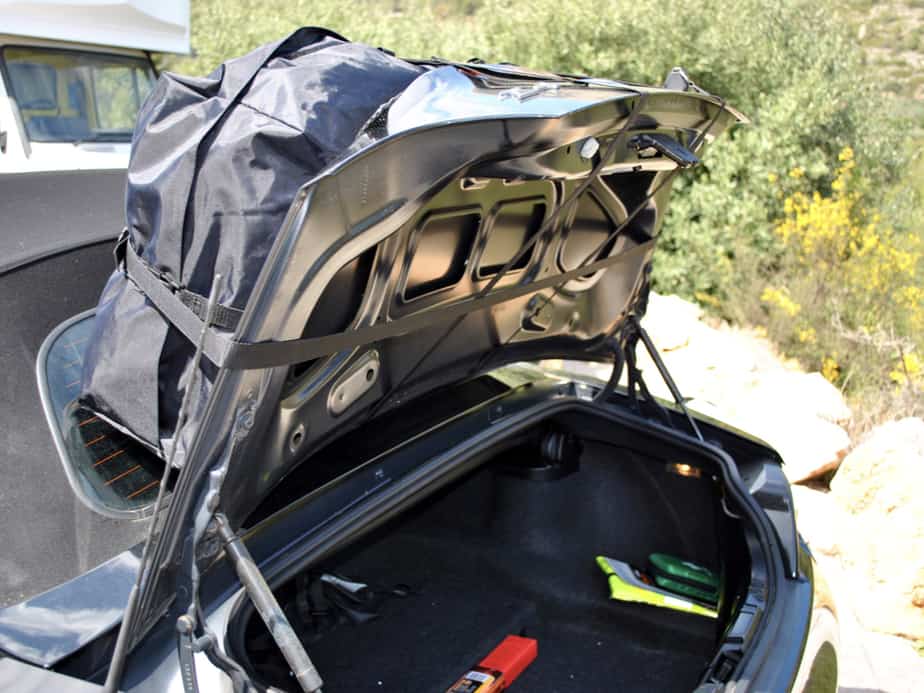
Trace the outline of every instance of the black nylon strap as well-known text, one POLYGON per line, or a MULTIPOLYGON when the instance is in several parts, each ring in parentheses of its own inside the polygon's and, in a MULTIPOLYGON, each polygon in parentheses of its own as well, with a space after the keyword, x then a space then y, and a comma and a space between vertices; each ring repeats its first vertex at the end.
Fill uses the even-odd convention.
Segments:
MULTIPOLYGON (((236 329, 243 311, 232 307, 217 304, 213 308, 210 323, 212 325, 232 332, 236 329)), ((204 322, 209 313, 208 298, 184 288, 181 288, 176 292, 181 302, 199 317, 204 322)))
MULTIPOLYGON (((484 296, 470 298, 448 305, 425 310, 393 321, 315 338, 247 343, 232 341, 208 327, 203 352, 216 366, 239 370, 257 369, 292 365, 360 346, 414 332, 470 314, 601 270, 640 254, 646 254, 655 243, 651 240, 619 255, 607 257, 592 263, 527 284, 497 289, 484 296)), ((130 244, 126 244, 125 261, 128 275, 169 322, 193 343, 197 342, 204 326, 203 322, 136 254, 130 244)))
MULTIPOLYGON (((161 314, 193 344, 197 344, 205 324, 199 316, 183 303, 171 287, 146 263, 139 257, 130 242, 125 242, 123 248, 126 274, 154 305, 161 314)), ((206 332, 203 347, 203 354, 217 366, 223 365, 232 341, 216 333, 213 329, 209 328, 206 332)))
POLYGON ((449 305, 429 309, 389 322, 321 337, 281 341, 250 343, 233 342, 223 365, 231 369, 247 370, 280 366, 303 362, 359 346, 414 332, 551 287, 606 268, 638 253, 644 253, 655 244, 652 240, 619 255, 609 257, 568 272, 558 274, 527 284, 498 289, 483 297, 467 299, 449 305))

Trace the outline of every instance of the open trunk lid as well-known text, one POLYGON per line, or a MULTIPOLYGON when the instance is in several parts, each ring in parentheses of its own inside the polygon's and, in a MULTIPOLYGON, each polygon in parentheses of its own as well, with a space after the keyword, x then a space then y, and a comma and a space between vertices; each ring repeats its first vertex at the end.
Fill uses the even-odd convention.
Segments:
MULTIPOLYGON (((180 229, 166 227, 172 217, 155 205, 133 209, 129 192, 129 230, 118 248, 123 265, 109 283, 130 297, 117 311, 104 295, 97 317, 97 334, 113 326, 154 325, 174 362, 174 410, 189 390, 188 423, 166 437, 138 438, 180 467, 168 512, 155 519, 136 593, 126 614, 125 646, 130 646, 176 598, 178 581, 193 579, 196 560, 181 547, 198 543, 218 510, 232 532, 301 459, 355 426, 422 394, 505 363, 542 358, 611 358, 629 321, 643 315, 653 250, 676 173, 697 163, 704 147, 742 117, 677 72, 660 88, 589 78, 536 74, 507 65, 406 62, 362 49, 360 65, 386 64, 395 93, 374 109, 342 148, 286 199, 281 228, 256 240, 247 234, 250 199, 259 213, 265 200, 253 187, 263 171, 295 176, 292 148, 313 133, 265 121, 249 132, 234 129, 235 112, 255 109, 245 99, 297 100, 285 71, 305 57, 349 46, 333 34, 302 30, 289 39, 227 64, 204 84, 185 79, 179 86, 200 95, 184 102, 168 83, 156 89, 139 122, 129 176, 138 193, 168 199, 144 175, 169 169, 157 156, 157 139, 169 132, 174 148, 159 155, 186 162, 183 176, 169 179, 172 193, 189 195, 191 213, 179 215, 180 229), (181 258, 191 247, 208 260, 185 275, 181 258), (177 136, 194 121, 201 141, 177 136), (205 226, 184 229, 182 223, 199 215, 205 226)), ((314 124, 332 123, 324 108, 337 112, 336 89, 319 84, 315 103, 299 102, 314 124)), ((119 354, 115 341, 97 338, 89 373, 124 383, 105 359, 119 354)), ((325 77, 361 79, 341 58, 325 77)))

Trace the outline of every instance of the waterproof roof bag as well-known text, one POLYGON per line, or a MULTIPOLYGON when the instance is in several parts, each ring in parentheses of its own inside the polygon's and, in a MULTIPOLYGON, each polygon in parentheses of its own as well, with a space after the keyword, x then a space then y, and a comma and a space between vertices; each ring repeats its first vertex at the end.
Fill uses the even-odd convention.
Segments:
MULTIPOLYGON (((221 277, 216 295, 221 308, 213 314, 213 328, 231 334, 297 190, 346 151, 371 117, 421 73, 421 69, 382 51, 348 41, 323 29, 301 29, 286 39, 225 63, 207 78, 189 78, 165 73, 141 110, 134 135, 126 195, 127 228, 116 254, 122 262, 109 280, 99 302, 92 339, 86 351, 82 380, 84 404, 162 455, 172 437, 185 385, 189 381, 194 346, 159 312, 123 269, 127 250, 201 318, 216 275, 221 277)), ((203 361, 202 388, 209 388, 215 367, 203 361)))

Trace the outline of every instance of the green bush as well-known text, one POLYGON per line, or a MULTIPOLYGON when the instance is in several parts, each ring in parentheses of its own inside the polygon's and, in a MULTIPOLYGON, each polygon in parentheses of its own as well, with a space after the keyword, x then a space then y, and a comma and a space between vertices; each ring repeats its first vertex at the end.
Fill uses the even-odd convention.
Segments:
POLYGON ((767 185, 768 178, 801 166, 821 187, 831 180, 840 149, 851 145, 867 175, 890 182, 899 168, 901 145, 889 116, 890 103, 861 78, 862 57, 827 6, 812 0, 790 0, 777 4, 754 0, 703 0, 697 4, 672 0, 537 2, 404 2, 347 4, 322 0, 267 1, 255 16, 250 3, 209 1, 193 4, 193 42, 197 57, 168 63, 169 68, 204 74, 220 62, 304 24, 328 26, 355 40, 388 47, 402 55, 505 60, 533 67, 659 83, 673 66, 682 65, 702 85, 751 117, 754 123, 719 141, 696 177, 681 181, 667 223, 655 277, 661 289, 690 296, 703 293, 726 299, 738 281, 732 260, 744 249, 772 252, 771 224, 779 215, 778 188, 767 185))
MULTIPOLYGON (((789 352, 818 365, 823 375, 833 382, 853 385, 854 391, 865 392, 865 408, 903 410, 910 415, 924 408, 924 365, 919 353, 924 346, 924 244, 919 236, 896 231, 894 226, 866 204, 862 177, 857 173, 853 150, 846 148, 839 154, 840 163, 828 196, 808 186, 785 197, 782 220, 773 231, 786 249, 775 271, 759 297, 767 317, 770 334, 789 352), (886 377, 894 385, 884 388, 886 377)), ((789 176, 798 183, 804 179, 797 168, 789 176)), ((867 410, 860 419, 869 421, 867 410)))
MULTIPOLYGON (((266 0, 258 8, 243 1, 193 2, 193 58, 166 60, 166 68, 204 74, 223 60, 304 25, 329 26, 353 40, 389 48, 404 56, 509 61, 532 67, 658 84, 675 65, 682 65, 703 88, 720 95, 753 120, 715 143, 698 172, 679 179, 662 236, 653 276, 659 290, 694 297, 730 318, 769 324, 773 317, 760 297, 766 286, 779 284, 788 253, 775 230, 784 217, 784 200, 797 192, 829 194, 838 169, 838 154, 848 146, 853 152, 865 206, 878 209, 897 238, 919 234, 920 200, 903 176, 911 149, 896 101, 865 75, 864 58, 834 7, 819 0, 703 0, 693 3, 676 0, 573 0, 566 3, 544 0, 526 3, 468 0, 436 2, 341 3, 330 0, 266 0)), ((804 320, 831 323, 823 304, 802 306, 804 320)), ((830 352, 830 344, 817 344, 817 353, 798 352, 809 361, 830 352)), ((888 387, 888 367, 879 378, 866 379, 870 387, 888 387)), ((882 324, 884 331, 905 329, 902 325, 882 324)))

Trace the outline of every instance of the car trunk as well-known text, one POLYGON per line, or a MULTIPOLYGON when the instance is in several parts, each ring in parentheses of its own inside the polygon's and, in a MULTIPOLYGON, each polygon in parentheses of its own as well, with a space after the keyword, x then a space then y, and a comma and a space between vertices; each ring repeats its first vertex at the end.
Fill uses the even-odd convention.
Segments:
MULTIPOLYGON (((443 691, 510 634, 537 639, 539 656, 512 687, 520 691, 694 690, 712 658, 734 588, 730 587, 745 550, 737 524, 721 511, 720 487, 704 462, 638 441, 615 427, 601 429, 599 422, 583 431, 576 415, 565 421, 547 421, 488 456, 476 468, 274 590, 324 680, 324 691, 443 691), (611 599, 607 578, 594 559, 600 554, 645 569, 652 552, 666 553, 705 566, 724 577, 719 619, 659 607, 611 599), (352 616, 317 615, 333 603, 318 598, 317 578, 324 572, 368 584, 375 595, 352 616)), ((258 616, 244 613, 244 657, 258 680, 289 690, 297 689, 287 667, 258 616)))

